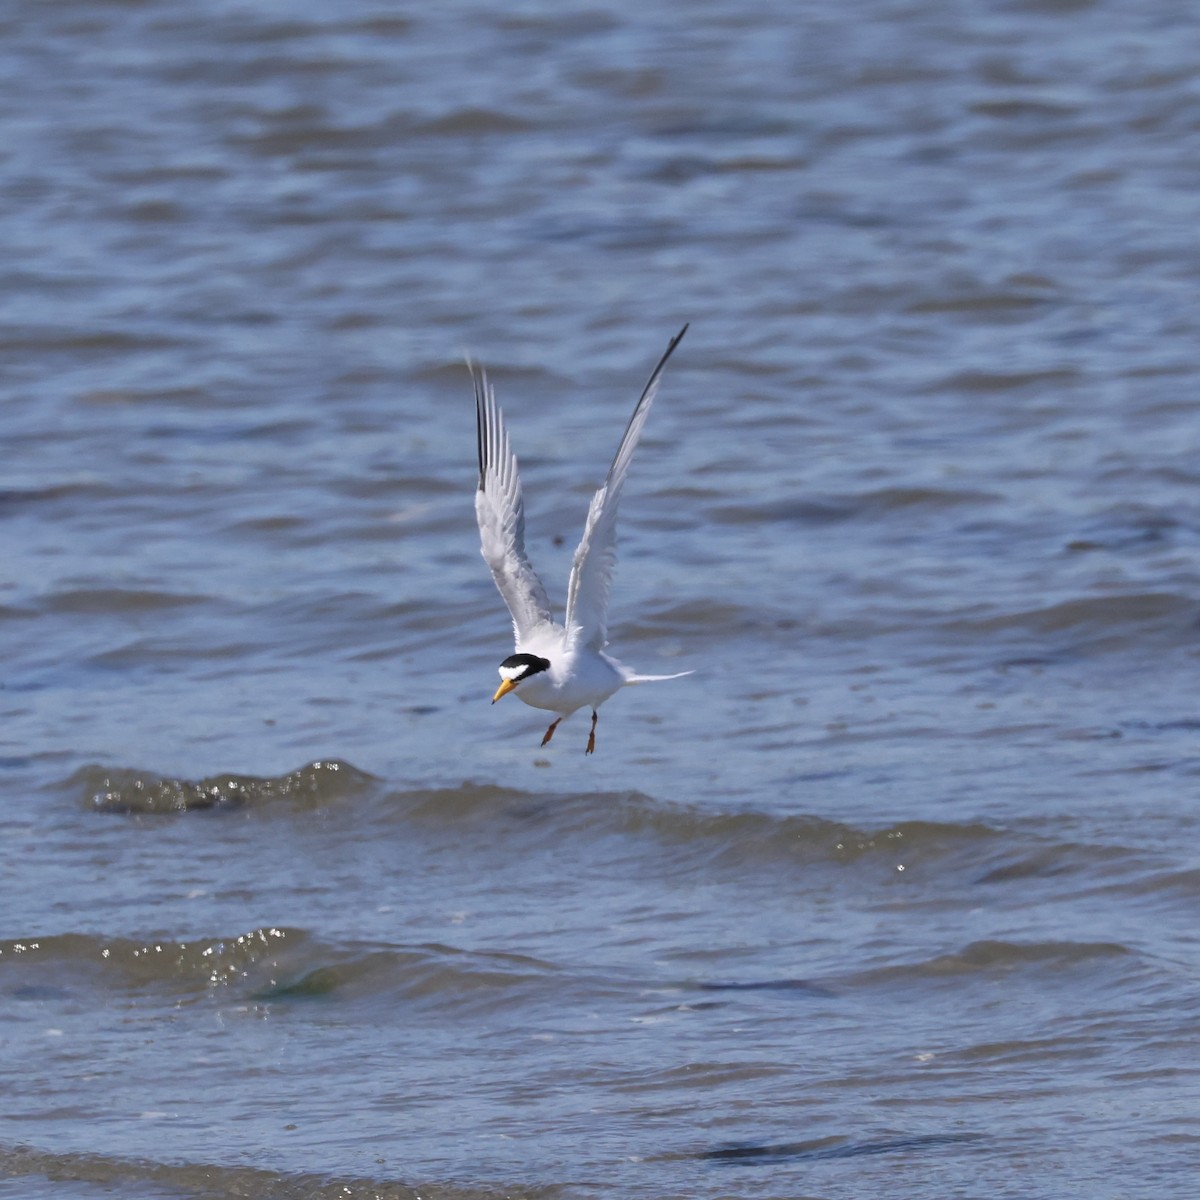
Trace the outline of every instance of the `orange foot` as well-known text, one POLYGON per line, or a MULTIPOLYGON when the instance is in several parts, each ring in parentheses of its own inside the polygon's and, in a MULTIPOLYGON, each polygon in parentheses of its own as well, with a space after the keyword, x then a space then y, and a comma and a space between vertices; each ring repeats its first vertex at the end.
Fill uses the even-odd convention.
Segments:
POLYGON ((551 724, 542 739, 541 746, 544 747, 549 744, 557 727, 564 718, 560 717, 551 724))
POLYGON ((595 749, 595 731, 598 718, 598 713, 593 709, 591 728, 585 752, 586 755, 593 754, 595 749))

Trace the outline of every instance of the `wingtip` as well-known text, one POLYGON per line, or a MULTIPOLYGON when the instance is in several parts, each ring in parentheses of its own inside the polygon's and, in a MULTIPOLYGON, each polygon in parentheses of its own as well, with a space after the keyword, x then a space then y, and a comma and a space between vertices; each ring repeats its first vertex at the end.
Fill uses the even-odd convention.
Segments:
POLYGON ((663 354, 651 378, 653 380, 664 367, 690 327, 690 322, 686 322, 677 334, 673 336, 670 340, 667 348, 663 354))
POLYGON ((471 359, 470 355, 465 353, 466 362, 472 378, 475 394, 477 434, 478 490, 483 491, 485 487, 488 431, 485 413, 485 400, 487 388, 486 370, 471 359))

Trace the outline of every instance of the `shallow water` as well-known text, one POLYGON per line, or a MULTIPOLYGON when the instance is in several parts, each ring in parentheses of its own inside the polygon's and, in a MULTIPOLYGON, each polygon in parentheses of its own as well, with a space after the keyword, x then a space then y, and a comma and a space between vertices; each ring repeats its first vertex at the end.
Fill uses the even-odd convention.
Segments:
POLYGON ((1184 5, 872 3, 851 12, 810 4, 598 5, 571 13, 464 5, 401 15, 380 4, 19 3, 5 13, 0 360, 4 370, 0 607, 0 1174, 21 1197, 645 1196, 1192 1196, 1200 1137, 1196 665, 1200 613, 1200 472, 1196 460, 1200 29, 1184 5), (469 351, 489 366, 523 463, 531 554, 558 600, 587 505, 650 366, 687 320, 626 488, 611 634, 616 654, 642 671, 697 674, 620 695, 603 708, 594 758, 578 715, 540 750, 545 717, 511 699, 489 708, 509 622, 477 553, 469 351))

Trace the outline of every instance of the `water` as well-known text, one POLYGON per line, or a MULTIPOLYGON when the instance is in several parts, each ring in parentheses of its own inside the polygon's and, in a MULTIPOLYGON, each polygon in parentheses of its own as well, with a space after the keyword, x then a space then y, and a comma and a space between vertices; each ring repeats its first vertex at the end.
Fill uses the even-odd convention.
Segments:
POLYGON ((1192 1197, 1200 1143, 1196 704, 1200 547, 1196 421, 1200 198, 1200 28, 1186 5, 1046 0, 999 4, 597 4, 583 10, 461 4, 400 14, 389 5, 15 1, 4 12, 0 327, 3 415, 0 749, 0 1190, 21 1198, 776 1196, 1192 1197), (578 715, 541 751, 544 716, 511 700, 488 707, 510 634, 473 529, 474 422, 464 349, 489 366, 523 463, 531 553, 558 603, 585 511, 647 372, 682 323, 692 326, 670 367, 625 491, 612 648, 638 670, 696 675, 620 695, 603 709, 593 759, 578 715))

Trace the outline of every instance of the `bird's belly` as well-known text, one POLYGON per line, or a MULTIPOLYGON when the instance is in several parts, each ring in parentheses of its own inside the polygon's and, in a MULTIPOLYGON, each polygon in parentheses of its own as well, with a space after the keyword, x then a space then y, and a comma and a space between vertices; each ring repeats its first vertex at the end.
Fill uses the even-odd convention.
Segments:
POLYGON ((544 710, 563 712, 564 708, 561 699, 561 692, 548 681, 535 677, 525 681, 516 690, 516 696, 527 705, 544 710))
POLYGON ((576 664, 573 672, 565 677, 558 676, 552 671, 534 676, 524 681, 516 691, 516 695, 526 704, 536 708, 567 714, 588 706, 595 708, 616 692, 623 684, 623 677, 606 659, 597 655, 588 661, 576 664))

